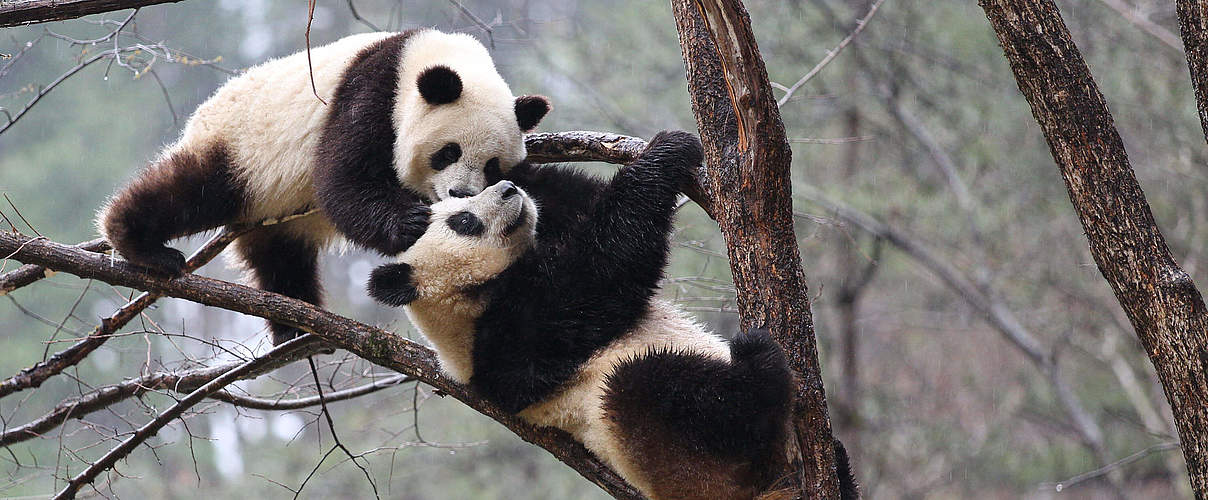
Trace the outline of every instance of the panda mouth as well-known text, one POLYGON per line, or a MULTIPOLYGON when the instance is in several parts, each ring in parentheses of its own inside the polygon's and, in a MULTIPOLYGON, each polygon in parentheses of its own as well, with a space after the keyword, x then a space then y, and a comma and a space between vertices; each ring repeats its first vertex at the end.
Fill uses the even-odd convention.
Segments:
POLYGON ((527 218, 527 205, 522 204, 519 212, 516 217, 503 231, 504 236, 509 236, 524 225, 527 218))

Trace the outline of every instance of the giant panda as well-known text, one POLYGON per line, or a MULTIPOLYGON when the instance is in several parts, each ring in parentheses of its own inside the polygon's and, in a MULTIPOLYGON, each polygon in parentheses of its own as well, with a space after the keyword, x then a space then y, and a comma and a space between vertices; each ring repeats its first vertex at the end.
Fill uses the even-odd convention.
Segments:
POLYGON ((621 168, 610 181, 597 181, 563 168, 522 166, 515 176, 527 186, 503 180, 473 197, 443 200, 433 205, 429 229, 396 262, 374 269, 369 284, 370 295, 387 305, 402 306, 413 323, 434 345, 443 373, 531 423, 566 430, 648 497, 655 499, 752 499, 779 478, 784 465, 792 379, 781 350, 765 331, 751 330, 728 342, 702 328, 680 309, 654 297, 665 266, 676 196, 692 177, 703 156, 698 139, 682 131, 658 134, 635 163, 621 168))
MULTIPOLYGON (((179 139, 107 202, 97 218, 100 231, 124 258, 156 272, 177 276, 185 263, 182 253, 165 245, 171 239, 230 224, 282 218, 317 208, 320 213, 259 229, 237 239, 237 263, 244 265, 260 288, 318 304, 322 298, 316 262, 320 251, 341 237, 359 246, 392 256, 406 249, 427 228, 428 203, 446 198, 472 196, 526 158, 523 133, 532 130, 551 107, 544 96, 513 96, 485 48, 471 36, 423 29, 398 33, 372 33, 349 36, 325 46, 258 65, 225 83, 191 115, 179 139)), ((273 324, 275 344, 299 334, 287 326, 273 324)))

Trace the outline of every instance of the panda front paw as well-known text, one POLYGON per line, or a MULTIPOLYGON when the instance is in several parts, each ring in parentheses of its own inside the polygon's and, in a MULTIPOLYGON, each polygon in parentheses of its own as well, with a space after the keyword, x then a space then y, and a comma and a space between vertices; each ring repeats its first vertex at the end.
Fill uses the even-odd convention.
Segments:
POLYGON ((431 213, 431 209, 426 205, 418 205, 407 208, 397 222, 385 235, 385 242, 377 249, 385 255, 393 256, 403 252, 412 246, 427 229, 431 213))
POLYGON ((640 158, 660 167, 666 174, 670 175, 678 188, 682 191, 694 183, 701 164, 703 160, 703 149, 700 141, 695 135, 685 131, 673 130, 666 130, 658 133, 648 143, 640 158))

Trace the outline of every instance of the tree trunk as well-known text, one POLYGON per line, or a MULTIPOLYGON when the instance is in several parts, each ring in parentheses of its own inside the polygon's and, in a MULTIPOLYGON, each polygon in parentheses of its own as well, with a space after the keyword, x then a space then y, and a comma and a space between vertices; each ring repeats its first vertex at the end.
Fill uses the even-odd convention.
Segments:
POLYGON ((785 350, 790 365, 800 380, 793 400, 795 444, 800 453, 790 450, 791 472, 798 475, 804 498, 837 498, 837 486, 831 429, 818 359, 807 287, 793 228, 790 176, 791 152, 763 62, 755 42, 747 12, 739 0, 671 0, 686 66, 689 90, 708 165, 701 182, 709 206, 703 207, 715 217, 725 238, 743 327, 766 327, 785 350))
POLYGON ((1177 11, 1182 39, 1192 81, 1202 128, 1208 139, 1208 2, 1201 0, 1177 0, 1177 11))
POLYGON ((1090 244, 1091 253, 1133 325, 1159 377, 1174 414, 1193 489, 1200 500, 1208 499, 1208 311, 1190 276, 1175 263, 1130 166, 1122 142, 1104 101, 1052 0, 980 0, 1010 64, 1020 87, 1044 133, 1090 244))

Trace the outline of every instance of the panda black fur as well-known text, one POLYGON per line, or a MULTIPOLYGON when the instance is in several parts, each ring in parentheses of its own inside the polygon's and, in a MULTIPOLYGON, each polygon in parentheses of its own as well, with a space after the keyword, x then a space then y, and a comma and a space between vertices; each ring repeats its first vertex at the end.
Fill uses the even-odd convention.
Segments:
POLYGON ((535 424, 567 430, 647 496, 657 499, 752 498, 775 481, 783 468, 792 379, 782 353, 765 331, 749 331, 728 344, 690 319, 681 309, 654 297, 665 266, 675 198, 702 160, 699 141, 688 133, 660 133, 636 162, 620 169, 610 181, 595 180, 568 169, 522 165, 509 174, 523 189, 505 180, 472 197, 434 203, 430 228, 399 260, 374 270, 369 293, 386 304, 405 305, 408 316, 436 347, 443 371, 493 402, 535 424))
MULTIPOLYGON (((322 295, 316 266, 319 252, 343 236, 348 242, 392 256, 406 249, 427 228, 429 202, 452 196, 472 196, 526 158, 522 133, 533 129, 551 107, 543 96, 514 97, 496 70, 487 50, 470 36, 427 30, 353 35, 311 51, 314 84, 325 105, 314 96, 305 52, 263 63, 230 80, 196 110, 187 123, 180 139, 109 201, 97 220, 101 231, 125 259, 171 276, 182 272, 183 254, 164 245, 171 239, 233 223, 280 218, 318 207, 322 213, 263 228, 237 240, 238 263, 246 267, 261 288, 318 304, 322 295)), ((274 343, 292 338, 297 332, 284 325, 273 325, 274 343)))

